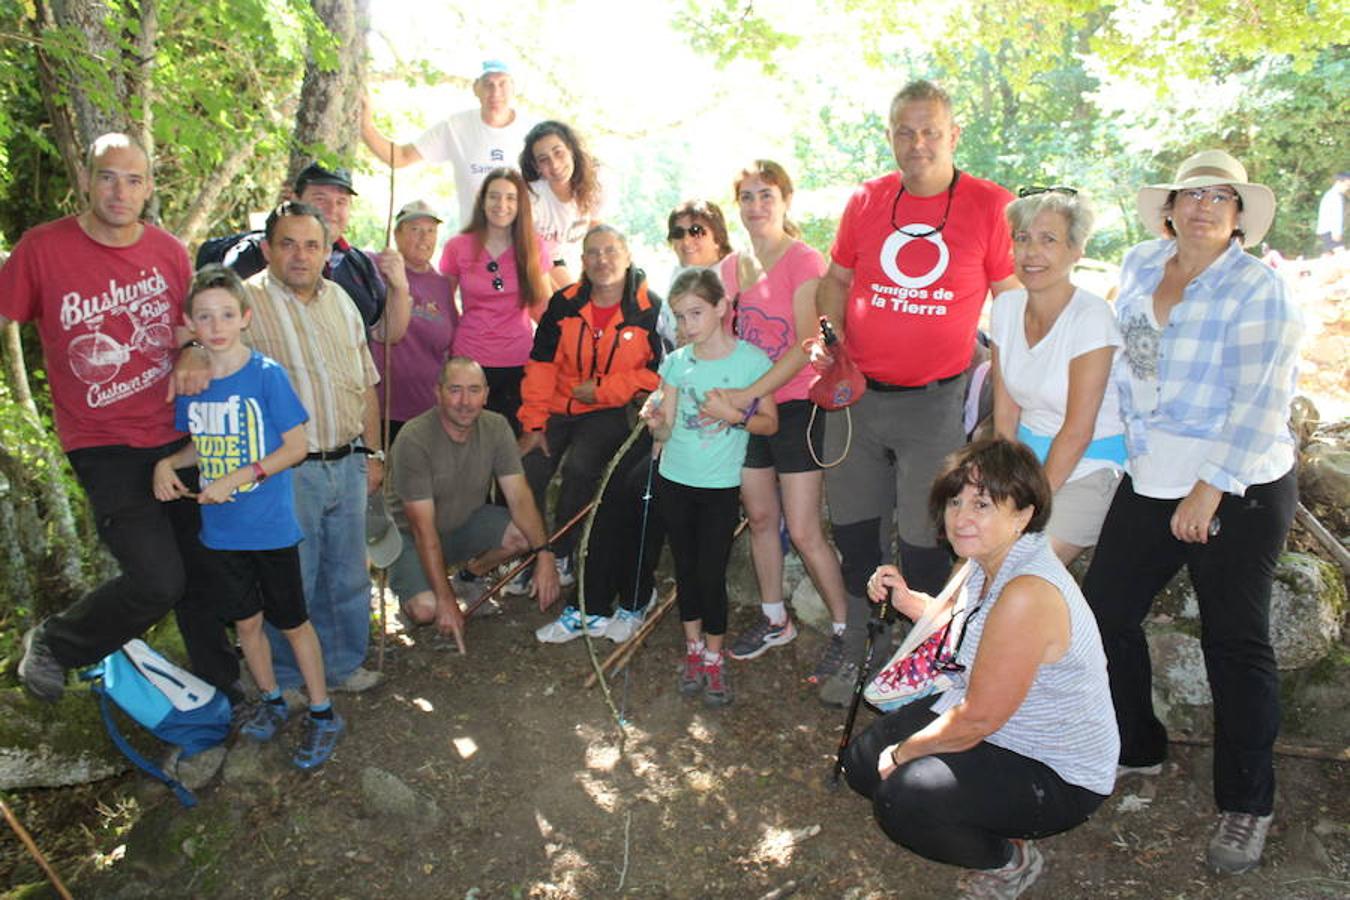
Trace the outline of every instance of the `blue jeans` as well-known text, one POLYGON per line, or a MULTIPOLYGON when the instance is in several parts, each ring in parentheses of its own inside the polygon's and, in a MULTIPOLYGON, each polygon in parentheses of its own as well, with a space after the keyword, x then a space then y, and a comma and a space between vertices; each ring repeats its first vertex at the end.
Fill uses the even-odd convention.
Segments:
MULTIPOLYGON (((321 646, 327 682, 332 686, 346 680, 365 660, 370 636, 371 587, 366 565, 365 537, 366 459, 363 454, 353 453, 335 462, 307 461, 294 470, 295 511, 304 537, 299 547, 306 605, 321 646)), ((272 651, 276 678, 281 689, 299 687, 303 681, 286 638, 269 625, 266 629, 272 651)))

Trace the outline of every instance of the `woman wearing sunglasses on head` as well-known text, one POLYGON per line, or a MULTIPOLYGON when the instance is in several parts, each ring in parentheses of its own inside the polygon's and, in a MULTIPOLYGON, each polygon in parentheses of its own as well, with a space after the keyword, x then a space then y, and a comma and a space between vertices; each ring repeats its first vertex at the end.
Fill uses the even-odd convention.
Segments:
POLYGON ((1095 545, 1125 461, 1125 446, 1116 393, 1106 391, 1115 350, 1122 343, 1112 310, 1104 299, 1074 286, 1070 279, 1074 264, 1080 259, 1094 219, 1090 207, 1071 187, 1025 188, 1006 210, 1012 236, 1015 273, 1024 288, 1004 292, 994 299, 991 316, 995 430, 1002 438, 1027 444, 1041 461, 1054 496, 1053 514, 1045 527, 1053 550, 1067 566, 1084 548, 1095 545))
POLYGON ((742 221, 751 238, 752 252, 736 252, 721 261, 719 271, 733 301, 731 318, 736 335, 765 352, 774 363, 770 370, 746 389, 725 392, 735 407, 747 410, 756 398, 771 395, 778 408, 779 428, 775 436, 751 436, 741 480, 742 501, 748 518, 763 617, 731 642, 732 659, 750 659, 794 639, 797 632, 782 596, 783 560, 780 519, 785 517, 789 536, 833 619, 833 632, 809 680, 818 684, 833 675, 843 663, 846 606, 843 580, 837 556, 825 537, 821 519, 823 472, 807 445, 823 449, 825 419, 807 397, 814 374, 800 341, 817 332, 816 287, 827 266, 821 254, 800 239, 800 230, 787 218, 794 187, 786 171, 776 162, 758 159, 739 173, 733 184, 742 221))
POLYGON ((546 273, 550 260, 543 243, 534 231, 528 190, 521 175, 508 167, 490 171, 478 193, 469 226, 445 244, 440 260, 439 271, 450 280, 452 293, 459 288, 461 312, 450 355, 471 358, 483 366, 489 389, 486 407, 505 416, 518 436, 520 432, 518 417, 524 368, 533 344, 534 323, 541 315, 550 290, 546 273))
POLYGON ((1111 505, 1084 586, 1101 629, 1110 666, 1112 696, 1121 730, 1121 771, 1157 775, 1168 752, 1168 734, 1153 709, 1150 659, 1142 624, 1158 593, 1185 564, 1198 601, 1205 666, 1214 700, 1214 794, 1220 817, 1206 852, 1210 869, 1233 875, 1259 866, 1272 815, 1275 787, 1273 748, 1280 722, 1278 676, 1269 634, 1272 581, 1297 502, 1296 445, 1288 427, 1302 321, 1281 277, 1243 248, 1259 244, 1274 219, 1275 199, 1269 187, 1248 182, 1244 167, 1226 152, 1210 149, 1183 161, 1173 182, 1142 187, 1136 209, 1146 227, 1160 237, 1133 247, 1123 260, 1117 318, 1124 338, 1121 363, 1113 373, 1129 446, 1126 473, 1111 505))
POLYGON ((1043 530, 1051 510, 1051 493, 1040 463, 1027 447, 998 438, 971 444, 948 457, 929 494, 929 515, 956 555, 969 561, 937 599, 909 589, 896 566, 880 566, 867 582, 873 602, 889 601, 902 614, 917 621, 937 614, 941 604, 958 612, 918 648, 952 683, 936 698, 917 699, 885 715, 850 743, 844 755, 849 786, 872 801, 876 822, 890 839, 927 858, 969 870, 961 875, 961 898, 1016 898, 1038 878, 1045 860, 1031 840, 1063 832, 1084 822, 1113 790, 1119 742, 1110 703, 1105 659, 1095 621, 1078 586, 1051 549, 1043 530))
POLYGON ((560 289, 574 282, 581 269, 582 240, 591 228, 601 222, 604 199, 596 160, 585 148, 579 136, 566 124, 555 121, 544 121, 533 127, 527 135, 520 159, 521 173, 529 184, 535 227, 547 245, 550 256, 549 274, 554 288, 560 289))

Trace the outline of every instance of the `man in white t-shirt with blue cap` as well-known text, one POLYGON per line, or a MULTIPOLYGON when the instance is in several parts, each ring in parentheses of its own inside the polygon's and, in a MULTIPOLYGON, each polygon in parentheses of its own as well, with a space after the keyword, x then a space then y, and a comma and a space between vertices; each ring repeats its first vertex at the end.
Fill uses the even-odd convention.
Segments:
POLYGON ((461 228, 470 221, 476 195, 486 174, 496 168, 512 165, 519 156, 527 133, 533 122, 520 115, 513 105, 515 89, 510 67, 500 59, 483 61, 481 72, 472 84, 480 108, 463 110, 431 126, 412 143, 396 144, 374 125, 372 106, 368 97, 363 106, 361 130, 363 140, 377 158, 396 169, 421 161, 451 162, 459 205, 461 228))

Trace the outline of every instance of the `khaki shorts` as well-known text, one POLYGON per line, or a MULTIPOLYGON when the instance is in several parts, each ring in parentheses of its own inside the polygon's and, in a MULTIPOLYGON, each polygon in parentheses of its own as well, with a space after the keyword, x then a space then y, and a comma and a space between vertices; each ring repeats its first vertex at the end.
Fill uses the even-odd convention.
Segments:
POLYGON ((1083 548, 1096 546, 1103 522, 1123 473, 1120 469, 1104 468, 1064 484, 1053 496, 1050 518, 1045 529, 1048 534, 1064 543, 1083 548))
MULTIPOLYGON (((453 533, 440 535, 444 560, 447 566, 457 566, 480 554, 502 546, 506 530, 511 523, 510 511, 505 507, 487 504, 477 510, 453 533)), ((408 600, 420 593, 431 590, 421 563, 411 531, 402 531, 403 545, 400 555, 389 568, 389 586, 402 602, 408 600)))

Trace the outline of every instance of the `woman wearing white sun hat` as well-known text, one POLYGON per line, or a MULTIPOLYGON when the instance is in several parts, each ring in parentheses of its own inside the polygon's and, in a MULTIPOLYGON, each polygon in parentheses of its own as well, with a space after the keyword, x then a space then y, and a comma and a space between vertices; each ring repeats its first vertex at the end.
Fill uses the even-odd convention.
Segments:
POLYGON ((1295 445, 1287 425, 1301 323, 1280 277, 1243 249, 1260 241, 1273 221, 1275 198, 1266 186, 1248 182, 1245 168, 1225 151, 1208 150, 1183 161, 1173 182, 1143 187, 1136 200, 1140 218, 1160 239, 1142 243, 1126 254, 1116 314, 1125 342, 1112 377, 1126 428, 1127 472, 1109 510, 1083 589, 1098 619, 1108 660, 1112 694, 1121 733, 1121 772, 1157 773, 1167 752, 1167 734, 1152 706, 1150 662, 1142 624, 1155 595, 1185 564, 1199 601, 1203 650, 1214 703, 1214 790, 1221 820, 1208 848, 1208 865, 1216 872, 1235 874, 1258 866, 1272 815, 1274 792, 1273 749, 1280 717, 1276 663, 1268 636, 1272 575, 1296 506, 1295 445))

